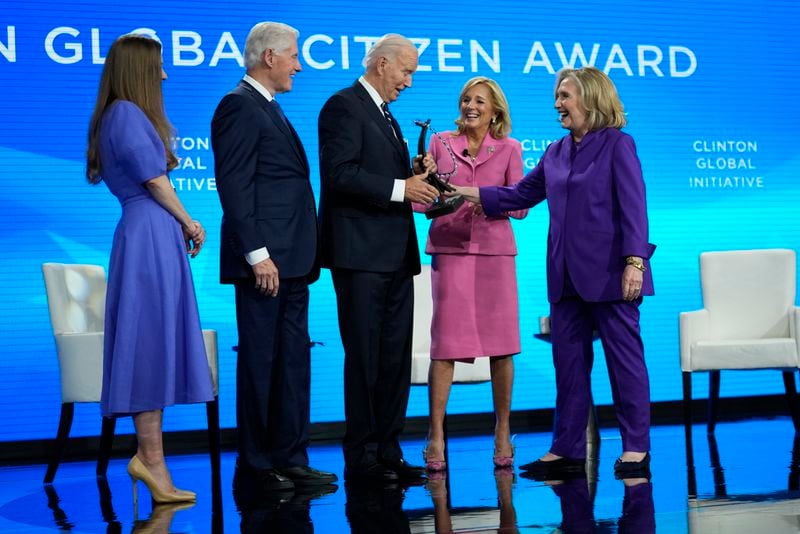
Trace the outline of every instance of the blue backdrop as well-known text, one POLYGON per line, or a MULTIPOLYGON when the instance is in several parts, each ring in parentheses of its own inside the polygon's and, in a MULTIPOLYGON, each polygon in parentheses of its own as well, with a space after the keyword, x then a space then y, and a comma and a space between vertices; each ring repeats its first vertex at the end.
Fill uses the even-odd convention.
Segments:
MULTIPOLYGON (((39 265, 46 261, 107 264, 112 233, 121 210, 104 185, 90 187, 83 178, 85 141, 103 58, 116 36, 141 28, 155 33, 164 44, 166 110, 177 129, 181 167, 170 176, 189 212, 204 223, 209 233, 206 249, 192 263, 203 325, 220 333, 222 425, 234 426, 235 323, 232 288, 218 284, 219 207, 214 180, 208 125, 216 103, 243 75, 241 54, 248 29, 260 20, 279 20, 299 28, 302 69, 291 93, 278 96, 310 153, 313 186, 318 193, 316 118, 327 96, 358 78, 365 49, 382 33, 399 32, 413 39, 422 53, 414 84, 392 108, 414 149, 418 132, 411 120, 431 118, 437 130, 449 129, 457 113, 458 90, 468 78, 480 74, 498 79, 510 102, 514 136, 523 143, 526 170, 533 166, 549 142, 562 136, 552 98, 554 74, 560 67, 593 64, 609 72, 621 94, 643 166, 647 187, 652 241, 659 246, 652 263, 657 293, 642 306, 642 325, 654 401, 680 399, 677 314, 701 307, 697 255, 704 250, 796 246, 800 232, 795 210, 800 196, 796 177, 800 157, 796 137, 800 76, 797 70, 799 4, 792 1, 580 2, 460 2, 456 5, 416 1, 299 1, 260 6, 251 2, 150 1, 85 0, 72 2, 32 1, 0 4, 0 178, 0 278, 6 282, 0 306, 0 332, 4 356, 0 361, 0 441, 53 437, 60 403, 57 365, 39 265)), ((518 267, 523 351, 518 357, 513 406, 517 410, 553 407, 555 392, 548 345, 533 339, 540 315, 548 314, 544 276, 546 205, 514 225, 519 245, 518 267)), ((311 290, 311 337, 325 344, 313 350, 312 420, 316 422, 342 420, 342 353, 330 276, 326 273, 311 290)), ((783 388, 777 373, 729 375, 723 381, 723 396, 777 393, 783 388)), ((454 390, 450 413, 491 411, 489 385, 454 390)), ((204 409, 180 406, 168 412, 165 423, 169 430, 205 427, 204 409)), ((91 404, 77 411, 73 436, 99 433, 99 409, 91 404)), ((612 402, 599 344, 594 387, 596 403, 612 402)), ((427 414, 424 388, 413 388, 409 416, 427 414)), ((428 224, 421 215, 417 221, 421 248, 428 224)), ((705 394, 705 385, 697 384, 695 395, 705 394)))

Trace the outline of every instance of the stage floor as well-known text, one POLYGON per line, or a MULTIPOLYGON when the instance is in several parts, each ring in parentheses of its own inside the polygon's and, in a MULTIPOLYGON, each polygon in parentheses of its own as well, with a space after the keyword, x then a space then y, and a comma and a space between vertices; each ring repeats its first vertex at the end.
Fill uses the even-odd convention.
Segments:
MULTIPOLYGON (((44 464, 0 468, 0 532, 7 534, 67 531, 77 533, 116 532, 187 532, 331 533, 516 532, 576 532, 685 533, 800 533, 800 494, 797 490, 798 447, 790 418, 718 423, 715 443, 707 438, 703 424, 694 426, 696 498, 687 498, 689 479, 682 426, 657 426, 652 429, 652 481, 629 487, 613 478, 613 464, 622 446, 615 429, 602 429, 596 478, 572 480, 559 484, 538 482, 520 477, 518 472, 495 472, 492 465, 492 439, 490 435, 450 438, 450 470, 447 476, 419 487, 347 488, 341 479, 333 492, 321 496, 299 493, 278 498, 267 495, 253 499, 240 514, 231 489, 236 453, 222 454, 221 495, 213 497, 208 455, 169 456, 170 469, 178 486, 198 491, 198 503, 188 507, 151 507, 147 491, 140 486, 139 520, 135 522, 130 479, 125 472, 126 460, 111 460, 106 484, 97 484, 93 461, 61 464, 53 486, 43 486, 44 464)), ((515 439, 518 465, 532 460, 547 450, 550 437, 547 433, 519 433, 515 439)), ((342 456, 337 445, 315 445, 310 451, 311 465, 343 475, 342 456)), ((414 463, 421 463, 422 440, 404 440, 405 456, 414 463)))

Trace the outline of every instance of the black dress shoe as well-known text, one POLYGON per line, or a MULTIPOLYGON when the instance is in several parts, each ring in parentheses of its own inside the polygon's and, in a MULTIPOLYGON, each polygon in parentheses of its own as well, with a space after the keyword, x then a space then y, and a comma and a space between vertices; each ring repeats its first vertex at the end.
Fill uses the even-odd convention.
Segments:
POLYGON ((398 473, 376 462, 365 465, 356 467, 345 467, 344 475, 346 480, 351 481, 381 483, 397 483, 399 479, 398 473))
POLYGON ((395 472, 403 482, 416 481, 424 481, 426 477, 426 469, 421 466, 416 466, 409 463, 404 459, 402 458, 398 460, 385 460, 381 462, 385 467, 395 472))
POLYGON ((237 458, 235 469, 233 482, 234 488, 246 491, 290 491, 294 490, 295 485, 290 479, 280 474, 273 469, 262 470, 254 469, 239 463, 237 458))
POLYGON ((549 461, 538 460, 523 465, 519 468, 526 473, 528 478, 533 478, 537 480, 558 480, 572 478, 578 478, 585 475, 585 459, 579 459, 564 457, 549 461))
POLYGON ((257 486, 266 491, 290 491, 294 489, 295 485, 292 480, 272 469, 270 470, 261 470, 256 472, 255 477, 257 486))
POLYGON ((307 486, 331 484, 339 479, 334 473, 321 471, 308 466, 294 466, 275 469, 279 474, 291 480, 297 486, 307 486))
POLYGON ((643 458, 643 459, 637 462, 625 462, 618 458, 614 465, 615 478, 618 479, 641 478, 651 479, 650 464, 650 455, 648 451, 643 458))

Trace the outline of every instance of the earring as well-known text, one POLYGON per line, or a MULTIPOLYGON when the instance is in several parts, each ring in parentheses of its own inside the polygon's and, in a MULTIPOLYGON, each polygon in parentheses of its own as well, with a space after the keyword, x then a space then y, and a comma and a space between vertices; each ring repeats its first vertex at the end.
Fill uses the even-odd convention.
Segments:
POLYGON ((496 123, 497 116, 493 116, 491 120, 491 123, 494 124, 496 123))

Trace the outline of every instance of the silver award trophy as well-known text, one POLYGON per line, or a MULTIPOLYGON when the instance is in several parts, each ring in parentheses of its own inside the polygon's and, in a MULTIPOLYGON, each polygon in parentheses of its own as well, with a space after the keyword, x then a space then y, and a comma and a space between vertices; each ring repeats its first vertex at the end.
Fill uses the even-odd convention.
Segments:
POLYGON ((444 192, 450 192, 456 190, 449 183, 449 179, 456 173, 458 164, 456 158, 447 142, 441 136, 441 135, 430 127, 430 118, 427 121, 415 120, 414 123, 421 128, 418 144, 418 155, 424 157, 426 153, 426 138, 427 130, 430 129, 433 134, 442 144, 450 155, 453 165, 452 171, 445 173, 429 173, 426 179, 429 184, 436 188, 439 192, 439 196, 425 212, 426 218, 431 219, 452 213, 464 202, 464 198, 460 196, 446 198, 444 192))

